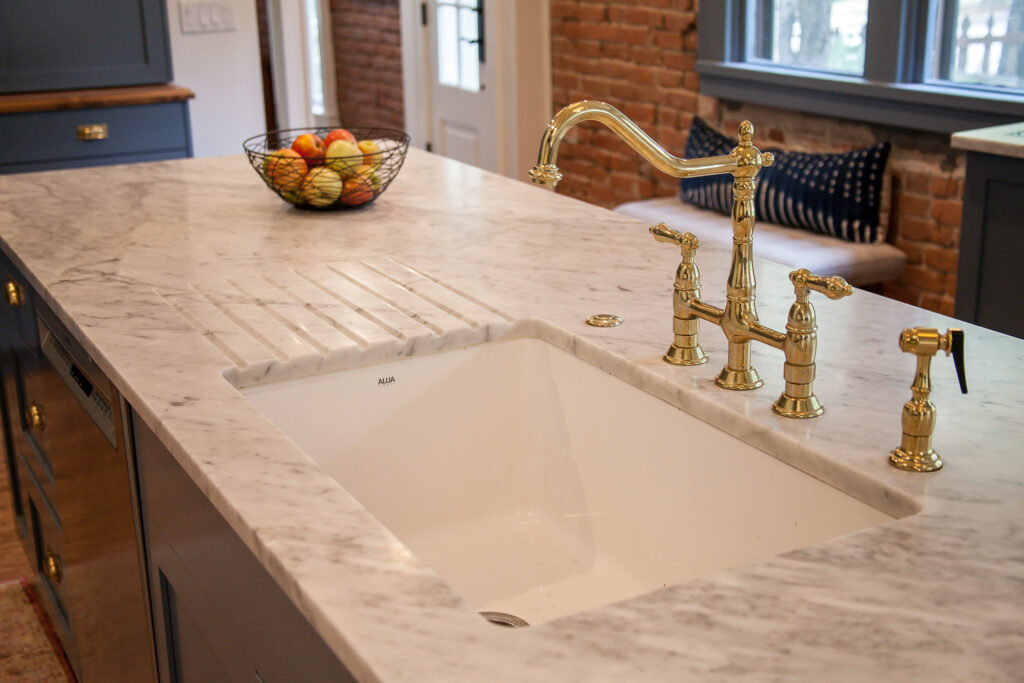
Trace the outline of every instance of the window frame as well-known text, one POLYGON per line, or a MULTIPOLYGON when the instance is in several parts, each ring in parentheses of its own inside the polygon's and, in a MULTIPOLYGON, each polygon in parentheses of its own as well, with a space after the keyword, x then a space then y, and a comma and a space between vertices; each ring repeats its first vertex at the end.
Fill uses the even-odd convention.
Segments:
POLYGON ((1024 121, 1024 95, 1001 92, 969 86, 954 86, 926 80, 926 59, 934 40, 928 20, 941 0, 869 0, 864 77, 789 68, 761 62, 747 62, 746 28, 749 5, 757 0, 720 0, 700 3, 698 29, 698 57, 696 69, 700 77, 700 93, 714 97, 773 106, 860 121, 944 133, 1024 121))

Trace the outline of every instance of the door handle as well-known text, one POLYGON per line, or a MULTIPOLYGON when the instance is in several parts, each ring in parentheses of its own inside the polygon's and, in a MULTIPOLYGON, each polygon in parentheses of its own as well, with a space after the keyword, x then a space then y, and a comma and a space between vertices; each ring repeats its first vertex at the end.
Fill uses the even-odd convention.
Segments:
POLYGON ((62 580, 63 574, 61 557, 48 548, 44 562, 43 568, 46 576, 52 583, 59 584, 62 580))
POLYGON ((26 411, 26 417, 30 428, 34 431, 40 432, 44 431, 46 424, 45 412, 42 406, 34 402, 31 403, 26 411))
POLYGON ((21 286, 11 278, 9 278, 5 287, 6 299, 8 304, 14 307, 21 307, 23 299, 21 286))

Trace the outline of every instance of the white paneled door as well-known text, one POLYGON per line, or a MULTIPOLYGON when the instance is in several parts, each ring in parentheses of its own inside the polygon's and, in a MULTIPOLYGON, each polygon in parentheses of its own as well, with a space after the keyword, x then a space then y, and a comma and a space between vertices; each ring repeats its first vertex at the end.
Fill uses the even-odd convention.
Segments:
POLYGON ((498 86, 493 77, 496 54, 488 54, 491 44, 489 27, 488 0, 428 0, 426 4, 426 36, 429 76, 429 99, 433 106, 429 123, 431 146, 437 153, 489 170, 497 171, 499 135, 496 109, 498 86))
POLYGON ((544 128, 551 115, 549 0, 400 0, 402 20, 403 82, 406 126, 415 146, 504 175, 524 179, 544 128))

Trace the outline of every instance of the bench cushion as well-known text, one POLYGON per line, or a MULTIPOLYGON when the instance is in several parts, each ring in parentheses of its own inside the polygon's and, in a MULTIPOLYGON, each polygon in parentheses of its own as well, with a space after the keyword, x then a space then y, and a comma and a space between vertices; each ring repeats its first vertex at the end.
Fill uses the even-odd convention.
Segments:
MULTIPOLYGON (((757 221, 754 234, 754 255, 795 269, 803 267, 823 276, 838 275, 844 277, 851 285, 864 286, 897 279, 902 275, 907 255, 889 243, 869 244, 848 242, 808 231, 757 221)), ((663 197, 626 203, 616 207, 615 211, 653 223, 664 222, 683 232, 692 232, 704 243, 731 248, 732 240, 731 218, 682 203, 675 197, 663 197)))

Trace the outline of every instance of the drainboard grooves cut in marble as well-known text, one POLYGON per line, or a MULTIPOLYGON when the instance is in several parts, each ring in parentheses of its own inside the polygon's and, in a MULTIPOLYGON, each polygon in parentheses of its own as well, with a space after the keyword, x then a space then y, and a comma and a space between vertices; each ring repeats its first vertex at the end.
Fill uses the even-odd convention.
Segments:
POLYGON ((387 331, 396 338, 402 340, 423 334, 424 327, 367 290, 356 285, 324 265, 308 271, 295 271, 313 285, 333 297, 339 302, 351 307, 355 312, 387 331))
POLYGON ((302 305, 297 303, 285 293, 262 278, 252 277, 248 278, 235 278, 227 281, 240 292, 250 297, 269 314, 294 333, 316 349, 322 355, 327 355, 332 349, 342 349, 357 345, 354 341, 336 328, 315 315, 302 305))
POLYGON ((513 317, 479 299, 440 280, 396 258, 388 259, 410 273, 411 273, 435 284, 439 287, 452 293, 463 300, 468 302, 492 314, 505 322, 515 322, 513 317))
MULTIPOLYGON (((391 286, 376 288, 372 287, 350 272, 356 269, 350 264, 341 264, 337 266, 328 266, 331 270, 355 285, 378 297, 384 302, 430 330, 435 334, 442 335, 446 330, 425 317, 420 313, 396 300, 398 297, 389 297, 382 289, 390 289, 390 294, 395 294, 395 289, 401 290, 401 293, 409 293, 397 287, 392 283, 382 278, 378 278, 377 286, 383 283, 391 286)), ((366 272, 373 273, 363 266, 364 277, 366 272)), ((404 304, 409 304, 408 300, 404 304)))
POLYGON ((343 262, 264 273, 235 274, 218 283, 190 283, 184 292, 157 291, 160 296, 235 365, 231 380, 244 384, 269 382, 282 371, 287 375, 322 373, 330 369, 383 360, 416 352, 428 352, 449 344, 470 345, 490 338, 492 325, 507 326, 510 317, 444 286, 438 279, 387 258, 357 262, 343 262))
POLYGON ((164 300, 219 350, 239 369, 244 369, 256 362, 273 360, 274 356, 267 347, 260 343, 246 330, 240 327, 212 304, 192 291, 178 292, 165 292, 157 290, 157 294, 164 300))
POLYGON ((367 348, 372 341, 390 341, 393 335, 368 321, 349 306, 342 304, 325 292, 291 272, 290 274, 275 274, 276 277, 262 276, 265 281, 278 288, 294 301, 353 341, 361 349, 367 348))
POLYGON ((273 352, 281 362, 308 354, 314 349, 262 309, 249 298, 230 292, 212 290, 198 285, 193 285, 194 289, 214 305, 226 316, 230 318, 273 352))
POLYGON ((497 322, 507 322, 511 319, 493 309, 481 305, 471 299, 461 296, 448 287, 441 286, 438 282, 390 258, 359 261, 363 266, 455 318, 461 320, 476 330, 483 324, 497 322))

